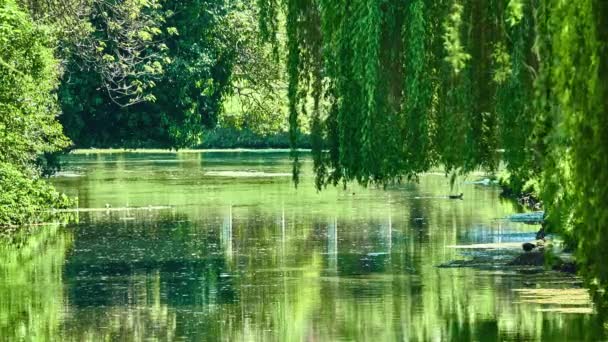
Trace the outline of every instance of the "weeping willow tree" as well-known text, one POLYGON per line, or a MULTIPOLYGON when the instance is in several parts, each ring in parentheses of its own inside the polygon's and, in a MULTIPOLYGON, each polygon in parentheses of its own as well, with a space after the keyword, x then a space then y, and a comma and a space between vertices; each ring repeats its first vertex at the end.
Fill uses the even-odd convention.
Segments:
MULTIPOLYGON (((608 4, 603 1, 584 0, 575 2, 547 1, 542 8, 543 30, 548 33, 542 43, 544 55, 541 66, 542 82, 539 86, 539 101, 543 107, 538 120, 544 127, 547 154, 543 168, 543 185, 544 197, 549 209, 549 221, 560 228, 577 248, 579 260, 585 266, 580 269, 595 288, 606 289, 608 282, 608 267, 605 262, 604 250, 608 244, 608 64, 606 58, 608 51, 608 4)), ((598 291, 603 303, 608 299, 606 292, 598 291)))
POLYGON ((498 120, 495 108, 496 85, 492 83, 491 68, 495 41, 502 37, 500 33, 507 30, 506 11, 507 3, 503 1, 400 1, 360 0, 344 3, 322 0, 295 0, 275 1, 259 0, 260 14, 260 31, 265 39, 277 43, 278 17, 284 11, 287 52, 286 61, 289 85, 291 141, 294 148, 294 174, 296 182, 299 168, 296 149, 300 130, 299 125, 301 115, 310 115, 317 187, 351 181, 385 184, 400 179, 409 179, 440 164, 445 166, 447 171, 467 172, 479 167, 495 170, 498 160, 498 120))
POLYGON ((347 2, 324 0, 258 0, 260 31, 265 39, 279 45, 279 24, 285 23, 291 136, 296 183, 299 169, 297 152, 300 116, 310 116, 316 185, 319 189, 329 185, 356 181, 362 184, 383 184, 404 179, 412 179, 433 167, 443 166, 448 173, 461 174, 478 169, 494 171, 502 161, 514 181, 520 185, 531 179, 538 179, 550 226, 560 230, 577 249, 587 280, 603 289, 608 283, 608 267, 602 263, 601 250, 608 245, 608 93, 608 64, 606 60, 608 37, 608 4, 601 0, 560 1, 556 0, 355 0, 347 2))

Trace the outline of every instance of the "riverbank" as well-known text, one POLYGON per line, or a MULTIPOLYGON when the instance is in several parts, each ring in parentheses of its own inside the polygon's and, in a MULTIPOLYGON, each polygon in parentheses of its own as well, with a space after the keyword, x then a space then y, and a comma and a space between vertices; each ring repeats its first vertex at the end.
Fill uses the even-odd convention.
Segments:
MULTIPOLYGON (((254 148, 211 148, 189 149, 148 149, 144 148, 140 149, 126 148, 76 148, 68 153, 77 155, 82 154, 107 154, 130 153, 171 154, 182 153, 216 153, 220 152, 233 153, 260 153, 279 152, 287 153, 291 151, 290 149, 276 148, 262 148, 258 149, 254 148)), ((310 152, 310 149, 299 149, 298 152, 310 152)))
MULTIPOLYGON (((114 150, 118 149, 137 150, 173 150, 177 149, 194 150, 234 150, 249 149, 254 150, 277 149, 282 149, 289 150, 291 146, 290 140, 288 132, 281 131, 267 132, 259 132, 246 128, 240 129, 229 127, 219 127, 211 130, 204 131, 196 142, 186 145, 180 145, 170 144, 165 141, 152 140, 146 141, 138 140, 104 141, 106 140, 94 141, 80 141, 74 139, 74 145, 71 149, 95 149, 114 150)), ((298 137, 298 147, 304 149, 310 149, 312 146, 309 134, 300 134, 298 137)))
MULTIPOLYGON (((288 131, 263 132, 259 132, 246 128, 239 129, 231 127, 217 127, 217 128, 203 132, 202 143, 196 148, 213 149, 227 149, 240 148, 263 149, 272 148, 285 149, 289 149, 291 145, 288 131)), ((298 138, 298 146, 302 148, 310 149, 311 145, 310 134, 300 134, 298 138)))

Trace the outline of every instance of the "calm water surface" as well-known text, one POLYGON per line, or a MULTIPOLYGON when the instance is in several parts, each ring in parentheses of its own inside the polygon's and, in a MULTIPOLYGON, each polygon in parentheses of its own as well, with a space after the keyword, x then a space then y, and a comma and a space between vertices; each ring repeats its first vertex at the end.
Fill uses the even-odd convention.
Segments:
POLYGON ((508 271, 436 268, 442 263, 467 256, 450 245, 531 239, 536 228, 498 220, 516 211, 511 203, 499 200, 497 188, 468 184, 458 186, 464 194, 463 202, 443 198, 449 191, 448 180, 440 173, 422 176, 419 183, 380 189, 365 189, 355 186, 316 192, 312 185, 310 160, 304 161, 305 179, 296 191, 291 183, 288 154, 276 152, 208 153, 106 153, 68 156, 65 170, 53 180, 61 190, 79 198, 80 208, 147 207, 142 210, 112 210, 78 214, 77 221, 64 227, 50 226, 0 240, 0 340, 102 341, 159 340, 196 341, 376 341, 521 340, 594 341, 606 338, 589 303, 573 305, 574 310, 560 310, 564 305, 525 299, 517 289, 546 286, 572 288, 577 279, 552 273, 532 277, 508 271), (171 206, 164 210, 147 206, 171 206))

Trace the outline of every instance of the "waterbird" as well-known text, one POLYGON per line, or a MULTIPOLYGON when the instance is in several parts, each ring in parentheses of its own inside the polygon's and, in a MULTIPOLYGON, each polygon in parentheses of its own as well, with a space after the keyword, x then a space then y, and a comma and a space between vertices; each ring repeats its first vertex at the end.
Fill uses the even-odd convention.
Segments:
POLYGON ((451 199, 461 199, 462 201, 463 197, 463 193, 458 194, 460 195, 450 195, 448 196, 450 200, 451 199))
POLYGON ((536 234, 536 240, 544 240, 546 236, 545 227, 545 223, 543 222, 540 229, 536 234))
POLYGON ((529 252, 533 250, 537 246, 533 243, 527 242, 522 244, 522 247, 525 252, 529 252))

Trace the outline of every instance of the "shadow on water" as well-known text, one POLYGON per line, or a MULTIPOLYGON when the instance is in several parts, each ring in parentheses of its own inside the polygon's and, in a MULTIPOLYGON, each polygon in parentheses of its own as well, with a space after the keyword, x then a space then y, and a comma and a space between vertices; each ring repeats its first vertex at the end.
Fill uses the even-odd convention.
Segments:
POLYGON ((607 337, 595 314, 555 311, 562 306, 536 300, 519 289, 536 288, 548 283, 568 289, 579 286, 558 274, 547 274, 545 283, 520 274, 459 268, 442 269, 435 266, 463 255, 448 245, 494 241, 504 234, 529 234, 530 226, 495 221, 515 210, 507 203, 500 203, 496 189, 464 185, 465 201, 451 201, 443 198, 449 186, 443 176, 423 176, 420 183, 387 189, 329 189, 321 193, 314 192, 309 175, 297 191, 292 187, 289 178, 255 179, 251 177, 205 177, 206 171, 252 170, 256 172, 279 173, 289 169, 287 155, 207 154, 136 154, 71 156, 67 167, 83 176, 56 178, 57 186, 79 197, 81 207, 101 207, 105 204, 138 206, 167 205, 173 209, 152 211, 80 213, 78 222, 64 229, 45 229, 18 239, 0 241, 1 256, 0 301, 0 334, 12 341, 38 335, 38 340, 170 340, 223 341, 443 340, 600 340, 607 337))

